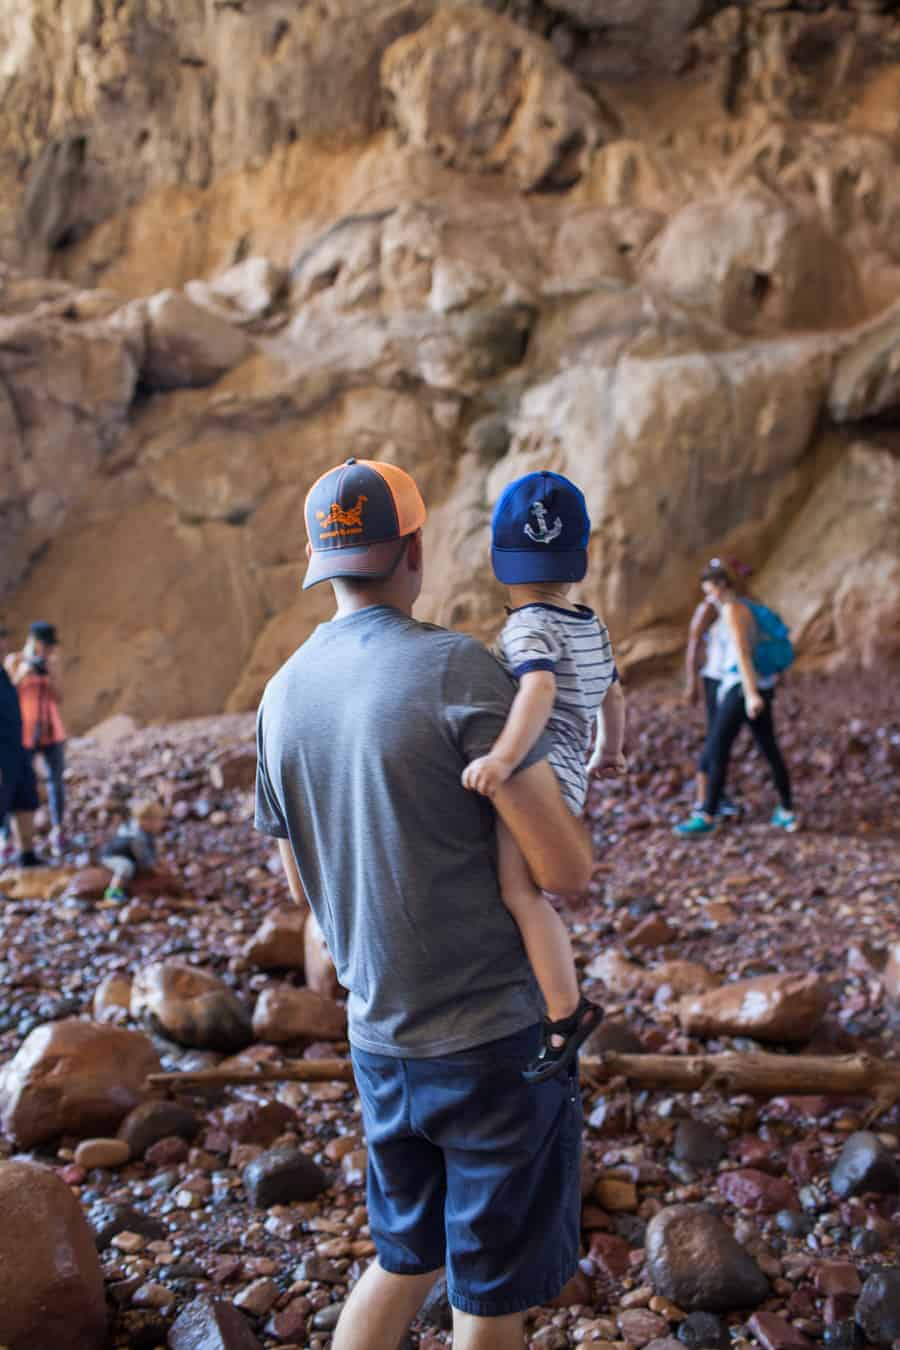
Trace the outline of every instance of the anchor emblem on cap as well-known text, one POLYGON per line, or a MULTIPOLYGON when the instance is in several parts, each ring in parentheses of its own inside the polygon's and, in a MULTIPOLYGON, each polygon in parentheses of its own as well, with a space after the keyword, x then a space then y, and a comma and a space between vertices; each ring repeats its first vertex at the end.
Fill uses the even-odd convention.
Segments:
POLYGON ((561 534, 563 527, 561 518, 556 516, 551 527, 548 523, 548 516, 546 508, 543 502, 539 501, 532 504, 530 514, 534 516, 537 523, 537 528, 533 527, 529 521, 524 527, 524 532, 533 542, 546 545, 553 541, 561 534))

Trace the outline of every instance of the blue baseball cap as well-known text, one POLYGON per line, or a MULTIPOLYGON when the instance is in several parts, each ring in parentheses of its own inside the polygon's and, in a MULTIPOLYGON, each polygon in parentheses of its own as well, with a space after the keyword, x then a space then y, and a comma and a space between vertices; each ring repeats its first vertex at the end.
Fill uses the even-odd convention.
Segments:
POLYGON ((321 476, 310 489, 305 502, 305 522, 311 551, 303 590, 322 581, 343 578, 385 579, 394 571, 402 552, 397 543, 421 528, 426 518, 426 508, 414 480, 405 470, 389 463, 351 458, 321 476))
POLYGON ((542 582, 575 582, 583 579, 587 569, 587 548, 590 535, 590 522, 584 496, 578 487, 564 476, 548 471, 529 473, 516 480, 505 489, 495 507, 492 518, 492 564, 497 579, 508 585, 542 582))

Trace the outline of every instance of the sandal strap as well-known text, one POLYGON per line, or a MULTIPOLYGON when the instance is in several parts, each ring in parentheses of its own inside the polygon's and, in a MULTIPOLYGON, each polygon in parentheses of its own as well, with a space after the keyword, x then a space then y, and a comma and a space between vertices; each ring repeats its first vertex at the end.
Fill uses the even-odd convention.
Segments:
POLYGON ((553 1020, 548 1018, 544 1018, 544 1027, 549 1034, 567 1036, 577 1029, 579 1023, 585 1012, 593 1006, 585 996, 581 995, 578 1005, 572 1014, 560 1019, 553 1020))

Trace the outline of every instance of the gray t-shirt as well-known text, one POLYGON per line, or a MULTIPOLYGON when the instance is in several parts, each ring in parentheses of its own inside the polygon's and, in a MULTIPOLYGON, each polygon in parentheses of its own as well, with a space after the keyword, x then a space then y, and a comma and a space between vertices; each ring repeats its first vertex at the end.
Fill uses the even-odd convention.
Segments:
MULTIPOLYGON (((341 983, 348 989, 350 1042, 364 1050, 396 1056, 436 1057, 499 1038, 533 1024, 541 1015, 541 1001, 516 925, 502 902, 496 871, 495 813, 485 798, 462 787, 461 774, 468 761, 487 752, 503 728, 516 687, 492 656, 472 638, 420 623, 393 608, 376 605, 319 626, 269 682, 259 709, 256 829, 276 837, 289 838, 307 898, 321 926, 341 983)), ((544 736, 522 766, 545 757, 550 742, 544 736)))

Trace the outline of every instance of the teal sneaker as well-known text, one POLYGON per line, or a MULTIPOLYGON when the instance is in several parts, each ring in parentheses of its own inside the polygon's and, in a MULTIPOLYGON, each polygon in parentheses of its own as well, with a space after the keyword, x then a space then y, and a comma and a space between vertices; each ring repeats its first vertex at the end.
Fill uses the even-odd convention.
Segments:
POLYGON ((106 889, 104 893, 104 899, 120 902, 128 899, 127 893, 121 886, 110 884, 106 889))
POLYGON ((779 805, 772 815, 770 822, 774 827, 779 828, 789 833, 796 832, 799 827, 799 822, 794 812, 787 810, 779 805))
POLYGON ((715 822, 709 820, 700 812, 695 811, 689 818, 681 822, 674 827, 674 832, 678 835, 684 837, 690 837, 712 833, 715 829, 715 822))

